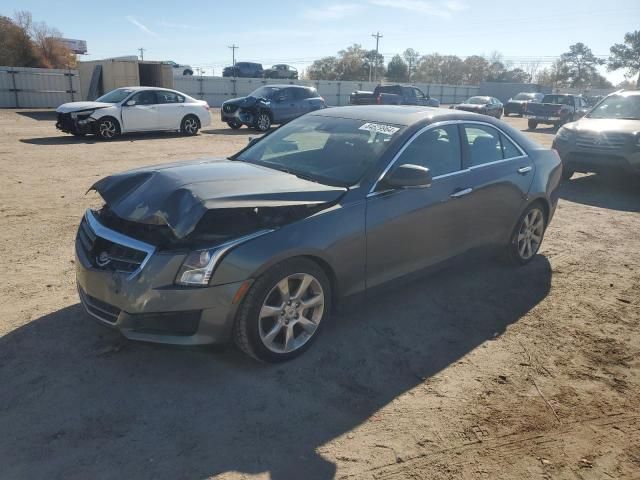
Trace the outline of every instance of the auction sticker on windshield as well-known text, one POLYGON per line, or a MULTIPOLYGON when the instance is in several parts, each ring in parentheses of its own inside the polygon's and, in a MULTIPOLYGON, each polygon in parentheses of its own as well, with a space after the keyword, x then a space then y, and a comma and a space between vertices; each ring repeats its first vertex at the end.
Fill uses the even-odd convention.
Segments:
POLYGON ((400 128, 389 125, 374 123, 366 123, 360 127, 359 130, 363 130, 368 131, 385 134, 390 136, 396 133, 400 128))

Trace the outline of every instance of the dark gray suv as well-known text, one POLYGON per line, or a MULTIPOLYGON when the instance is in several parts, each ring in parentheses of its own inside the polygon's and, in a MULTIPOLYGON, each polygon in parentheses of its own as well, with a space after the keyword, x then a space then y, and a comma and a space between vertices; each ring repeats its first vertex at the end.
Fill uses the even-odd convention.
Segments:
POLYGON ((476 247, 491 245, 500 248, 515 264, 526 264, 536 255, 556 206, 561 167, 557 153, 539 146, 508 125, 484 115, 426 107, 366 106, 327 109, 308 114, 271 132, 230 158, 201 160, 144 168, 106 177, 92 186, 106 201, 100 210, 88 210, 79 227, 76 243, 78 291, 87 312, 101 323, 119 330, 130 339, 186 345, 218 343, 232 339, 247 354, 264 361, 283 361, 303 352, 318 335, 336 303, 390 281, 418 272, 476 247))

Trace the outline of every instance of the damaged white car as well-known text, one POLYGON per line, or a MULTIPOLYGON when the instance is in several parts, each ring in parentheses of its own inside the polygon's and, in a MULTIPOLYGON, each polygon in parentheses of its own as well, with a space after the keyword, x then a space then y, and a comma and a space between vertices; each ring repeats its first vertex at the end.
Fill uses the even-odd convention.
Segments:
POLYGON ((76 102, 67 103, 58 107, 56 128, 64 132, 77 136, 93 134, 105 140, 110 140, 123 133, 151 131, 179 131, 186 135, 196 135, 200 128, 210 125, 211 117, 207 102, 195 99, 178 91, 153 87, 128 87, 115 89, 94 101, 76 102))

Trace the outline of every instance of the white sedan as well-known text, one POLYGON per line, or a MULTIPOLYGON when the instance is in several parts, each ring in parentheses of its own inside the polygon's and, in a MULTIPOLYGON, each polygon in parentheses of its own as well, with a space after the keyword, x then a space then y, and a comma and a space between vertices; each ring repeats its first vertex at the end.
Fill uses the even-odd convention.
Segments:
POLYGON ((127 87, 114 90, 93 101, 65 103, 56 109, 57 115, 56 129, 78 136, 94 134, 105 140, 110 140, 123 133, 151 131, 180 131, 186 135, 196 135, 200 128, 211 124, 211 116, 207 102, 195 99, 178 91, 154 87, 127 87))

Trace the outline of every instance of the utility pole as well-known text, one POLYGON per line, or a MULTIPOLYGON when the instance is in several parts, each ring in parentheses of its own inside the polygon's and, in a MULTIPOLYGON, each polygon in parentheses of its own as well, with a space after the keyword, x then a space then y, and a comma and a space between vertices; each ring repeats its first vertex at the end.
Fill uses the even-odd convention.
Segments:
POLYGON ((141 47, 137 50, 140 52, 140 57, 141 61, 144 61, 144 52, 146 49, 141 47))
POLYGON ((237 45, 233 44, 234 45, 227 47, 231 49, 232 49, 232 62, 234 74, 234 78, 235 76, 235 50, 239 48, 237 45))
POLYGON ((377 77, 377 63, 378 59, 379 43, 379 39, 384 37, 378 31, 376 34, 372 34, 372 37, 376 38, 376 52, 374 62, 374 81, 376 81, 377 77))

